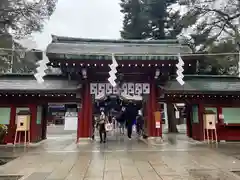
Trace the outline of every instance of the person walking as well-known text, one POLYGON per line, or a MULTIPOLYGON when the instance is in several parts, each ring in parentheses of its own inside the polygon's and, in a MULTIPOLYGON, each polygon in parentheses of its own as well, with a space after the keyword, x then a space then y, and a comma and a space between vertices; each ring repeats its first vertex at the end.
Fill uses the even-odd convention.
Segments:
POLYGON ((139 111, 136 119, 137 133, 139 137, 142 135, 143 135, 143 130, 144 120, 140 109, 139 111))
POLYGON ((136 108, 133 103, 134 102, 129 102, 129 104, 126 109, 126 113, 127 133, 129 140, 131 140, 132 134, 132 129, 133 123, 136 118, 137 114, 136 108))
POLYGON ((117 119, 117 120, 119 124, 119 128, 121 136, 122 135, 124 135, 125 125, 125 115, 124 111, 122 111, 117 119))
POLYGON ((105 127, 106 121, 106 116, 103 111, 102 111, 98 121, 99 134, 100 138, 100 143, 106 143, 106 131, 105 127))
POLYGON ((93 115, 92 122, 92 140, 95 140, 95 126, 96 128, 97 117, 93 115))

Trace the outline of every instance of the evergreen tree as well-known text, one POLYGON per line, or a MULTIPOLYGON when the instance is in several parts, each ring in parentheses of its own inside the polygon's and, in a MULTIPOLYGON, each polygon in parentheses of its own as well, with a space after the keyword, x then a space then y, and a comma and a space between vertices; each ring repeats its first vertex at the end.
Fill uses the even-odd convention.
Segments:
POLYGON ((121 32, 121 37, 125 39, 153 39, 157 40, 162 39, 175 39, 182 29, 180 18, 179 11, 174 11, 171 7, 172 4, 176 3, 176 0, 121 0, 121 8, 122 8, 121 12, 124 14, 123 29, 121 32))
POLYGON ((16 40, 24 39, 26 36, 30 35, 34 32, 42 32, 44 20, 48 19, 52 14, 55 8, 57 0, 40 0, 36 1, 22 0, 1 0, 0 3, 0 48, 4 48, 8 50, 0 49, 0 73, 9 72, 10 68, 12 70, 10 72, 28 72, 32 70, 35 66, 36 58, 33 53, 27 52, 25 57, 20 57, 19 51, 14 52, 11 50, 14 46, 17 49, 21 49, 25 51, 24 49, 16 40))
MULTIPOLYGON (((219 4, 219 0, 204 0, 200 1, 192 0, 186 0, 185 4, 187 12, 181 17, 178 11, 171 7, 172 4, 176 3, 176 0, 142 0, 143 11, 142 12, 146 17, 142 23, 140 17, 138 23, 150 28, 146 33, 145 29, 137 29, 140 31, 135 31, 135 29, 131 29, 131 35, 134 39, 134 33, 139 34, 144 33, 148 35, 147 38, 153 39, 167 39, 176 38, 179 34, 188 43, 194 52, 209 53, 215 53, 224 52, 235 53, 240 50, 239 46, 240 42, 239 21, 240 23, 240 9, 239 0, 226 0, 222 3, 219 4)), ((237 74, 237 62, 239 57, 235 55, 228 55, 226 56, 205 56, 202 61, 199 62, 199 74, 237 74)), ((174 112, 174 108, 172 104, 168 104, 169 130, 171 132, 177 132, 176 123, 174 112)), ((131 6, 131 8, 125 9, 125 13, 132 15, 132 10, 135 6, 131 6)), ((132 21, 127 21, 128 26, 132 26, 132 21)), ((126 32, 124 28, 122 32, 126 32)), ((142 36, 142 39, 146 38, 142 36)), ((126 24, 124 24, 125 29, 126 24)))
POLYGON ((44 21, 45 20, 51 16, 55 8, 55 7, 57 0, 39 0, 35 1, 23 0, 1 0, 0 3, 0 22, 1 28, 0 30, 1 34, 4 33, 9 33, 5 31, 11 28, 13 32, 15 37, 23 37, 23 36, 31 34, 33 32, 38 32, 42 30, 44 21), (7 25, 7 29, 5 28, 7 25))
POLYGON ((121 0, 120 6, 122 7, 121 11, 124 15, 123 25, 123 29, 121 32, 121 37, 124 39, 145 39, 149 37, 150 29, 148 21, 149 19, 144 9, 146 6, 145 2, 140 0, 121 0))
POLYGON ((176 0, 148 0, 148 14, 150 21, 148 22, 150 22, 149 26, 151 27, 151 38, 156 40, 163 39, 175 39, 177 35, 181 32, 182 28, 179 23, 180 21, 179 11, 174 11, 171 7, 172 4, 176 3, 176 0))
MULTIPOLYGON (((184 4, 186 11, 182 18, 182 24, 184 28, 182 35, 196 53, 236 53, 239 49, 240 35, 239 31, 240 13, 240 9, 239 0, 226 0, 220 4, 218 0, 205 0, 199 1, 193 0, 189 0, 184 4)), ((237 74, 237 66, 238 56, 234 55, 228 55, 226 56, 218 56, 204 57, 204 60, 201 61, 199 65, 199 74, 237 74)))
MULTIPOLYGON (((120 12, 124 13, 123 30, 121 33, 122 38, 127 39, 156 39, 156 40, 169 38, 170 39, 175 39, 182 29, 182 26, 179 25, 180 20, 179 11, 172 12, 172 9, 168 7, 176 1, 174 0, 122 0, 121 6, 123 10, 120 12)), ((168 115, 169 119, 168 120, 169 132, 178 132, 177 126, 177 121, 175 117, 174 111, 174 107, 172 103, 168 103, 168 115)))

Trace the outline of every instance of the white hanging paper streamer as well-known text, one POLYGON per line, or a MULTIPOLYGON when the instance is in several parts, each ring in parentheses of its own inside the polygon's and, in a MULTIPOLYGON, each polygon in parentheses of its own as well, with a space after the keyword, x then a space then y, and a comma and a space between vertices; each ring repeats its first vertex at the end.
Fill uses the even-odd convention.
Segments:
POLYGON ((44 82, 43 76, 41 74, 37 73, 35 73, 34 76, 36 78, 37 82, 41 84, 42 83, 44 82))
POLYGON ((114 54, 112 54, 112 63, 113 64, 109 65, 110 69, 111 69, 109 73, 110 77, 108 79, 109 83, 114 87, 117 85, 115 81, 117 79, 116 75, 117 71, 116 67, 117 69, 118 65, 118 64, 114 56, 114 54))
POLYGON ((176 80, 178 81, 181 86, 182 86, 186 83, 183 81, 184 75, 183 74, 184 70, 183 65, 184 67, 184 62, 181 57, 180 52, 178 55, 178 63, 176 64, 177 70, 176 72, 177 76, 176 80))
MULTIPOLYGON (((38 83, 42 84, 44 81, 43 77, 47 74, 46 73, 45 71, 48 69, 47 64, 50 62, 46 54, 46 52, 42 52, 42 60, 39 60, 36 64, 39 66, 36 69, 37 73, 34 74, 34 76, 36 79, 38 83)), ((25 48, 26 48, 27 51, 29 51, 33 50, 37 48, 37 44, 33 39, 27 38, 29 39, 25 38, 27 39, 17 40, 15 40, 19 43, 25 48)), ((40 0, 38 4, 39 6, 42 1, 43 0, 41 0, 40 0)))
POLYGON ((46 52, 43 52, 42 57, 43 57, 42 60, 38 61, 36 64, 40 66, 36 68, 37 73, 34 75, 36 79, 40 84, 44 82, 44 81, 43 77, 47 74, 44 72, 48 69, 47 64, 50 62, 46 54, 46 52), (37 77, 39 78, 36 78, 37 77))

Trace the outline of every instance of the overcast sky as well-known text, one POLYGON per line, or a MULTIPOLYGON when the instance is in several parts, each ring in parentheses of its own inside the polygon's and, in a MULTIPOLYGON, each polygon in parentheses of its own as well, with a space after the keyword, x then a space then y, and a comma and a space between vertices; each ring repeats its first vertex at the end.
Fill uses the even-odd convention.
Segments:
POLYGON ((35 39, 38 44, 38 48, 45 49, 47 45, 51 40, 51 34, 62 36, 66 36, 86 38, 100 38, 115 39, 120 38, 120 32, 122 25, 122 15, 120 12, 120 8, 119 4, 120 0, 59 0, 54 13, 51 17, 46 23, 43 33, 34 35, 35 39))

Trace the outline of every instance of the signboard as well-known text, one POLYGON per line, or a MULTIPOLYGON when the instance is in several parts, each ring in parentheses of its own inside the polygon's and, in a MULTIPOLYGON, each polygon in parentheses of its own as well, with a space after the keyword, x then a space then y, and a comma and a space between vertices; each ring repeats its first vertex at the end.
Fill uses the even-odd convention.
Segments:
POLYGON ((76 117, 66 116, 65 119, 64 130, 72 130, 76 131, 77 129, 78 117, 76 117))
POLYGON ((155 124, 155 128, 159 129, 160 127, 161 129, 161 112, 160 111, 156 111, 155 113, 154 111, 155 124))
POLYGON ((176 119, 179 119, 180 117, 180 112, 179 111, 175 111, 175 115, 176 119))
POLYGON ((156 122, 155 127, 155 128, 160 129, 161 127, 161 126, 160 122, 156 122))
POLYGON ((90 83, 90 94, 95 96, 95 99, 99 99, 103 98, 107 95, 119 95, 123 97, 123 98, 137 100, 142 100, 142 95, 145 95, 150 93, 150 84, 148 83, 123 83, 121 87, 119 87, 115 88, 110 85, 110 83, 90 83))
POLYGON ((65 113, 65 119, 64 130, 75 130, 73 131, 77 130, 78 117, 78 113, 74 111, 73 110, 75 109, 72 109, 72 111, 69 111, 65 113))
POLYGON ((28 115, 18 115, 16 116, 17 120, 17 131, 28 131, 30 128, 30 116, 28 115))

